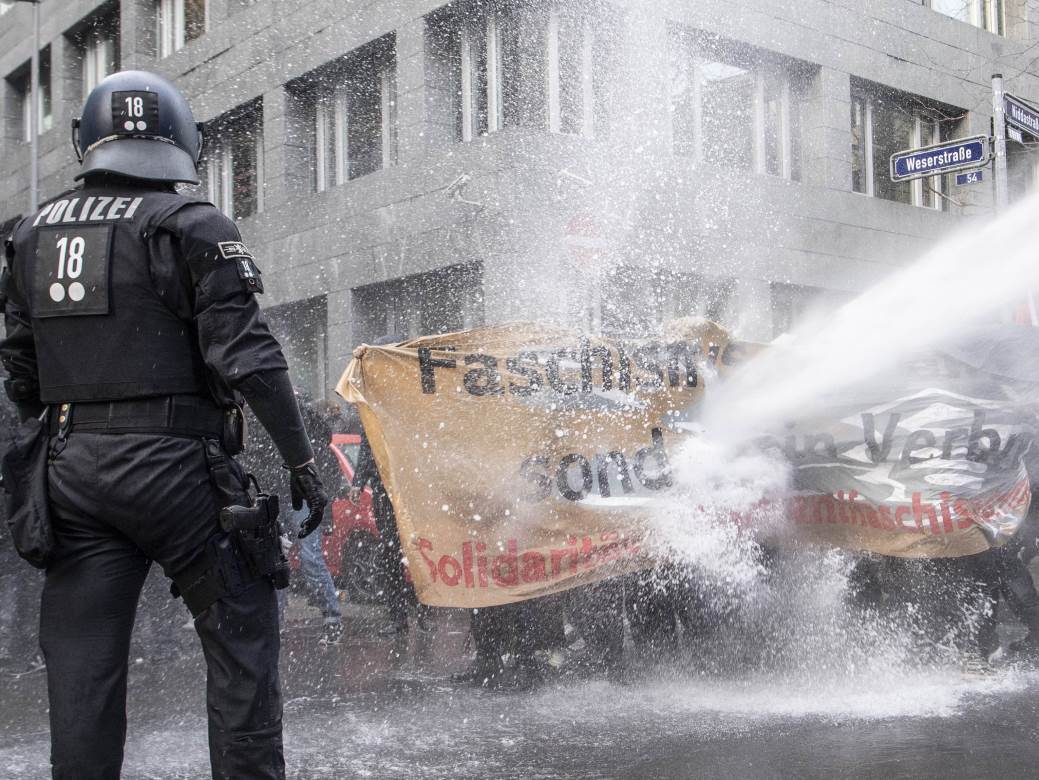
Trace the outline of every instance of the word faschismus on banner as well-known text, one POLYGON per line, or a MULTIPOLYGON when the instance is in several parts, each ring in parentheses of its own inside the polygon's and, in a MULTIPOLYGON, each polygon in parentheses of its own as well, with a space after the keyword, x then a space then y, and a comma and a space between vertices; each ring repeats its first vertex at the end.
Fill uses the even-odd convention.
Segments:
MULTIPOLYGON (((669 323, 663 341, 620 341, 525 323, 419 338, 391 346, 360 346, 336 389, 347 401, 356 404, 395 511, 402 545, 419 600, 435 607, 485 607, 546 595, 659 564, 667 546, 661 544, 661 523, 696 522, 696 497, 683 495, 689 476, 674 469, 694 467, 683 448, 695 435, 696 410, 708 384, 736 369, 759 347, 732 342, 722 327, 691 317, 669 323)), ((727 521, 776 544, 809 542, 894 556, 918 558, 968 556, 1005 543, 1016 532, 1029 505, 1030 489, 1022 458, 1031 448, 1031 434, 1013 398, 1035 399, 1028 387, 1013 397, 1000 390, 1005 383, 984 370, 952 368, 941 354, 922 357, 835 398, 821 398, 774 436, 760 436, 759 444, 791 465, 793 492, 729 511, 727 521)))
POLYGON ((929 177, 954 171, 982 167, 990 161, 989 137, 979 135, 930 146, 896 152, 890 159, 890 180, 897 182, 929 177))
POLYGON ((1004 98, 1006 124, 1010 127, 1023 131, 1035 138, 1039 138, 1039 110, 1007 93, 1004 98))

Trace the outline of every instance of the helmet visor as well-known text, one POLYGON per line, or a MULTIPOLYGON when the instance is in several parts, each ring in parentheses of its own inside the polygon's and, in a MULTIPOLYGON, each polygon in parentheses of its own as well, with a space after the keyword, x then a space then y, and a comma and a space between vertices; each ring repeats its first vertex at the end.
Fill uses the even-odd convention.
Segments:
POLYGON ((93 172, 109 172, 136 179, 199 184, 194 158, 181 148, 171 143, 144 138, 121 138, 98 145, 85 154, 81 170, 74 178, 78 180, 93 172))

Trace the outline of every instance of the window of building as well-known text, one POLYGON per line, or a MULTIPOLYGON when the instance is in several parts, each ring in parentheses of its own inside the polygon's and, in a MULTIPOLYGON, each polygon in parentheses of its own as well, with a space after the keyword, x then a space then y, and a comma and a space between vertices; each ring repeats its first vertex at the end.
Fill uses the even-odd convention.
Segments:
POLYGON ((6 14, 9 11, 14 7, 14 2, 0 1, 0 15, 6 14))
POLYGON ((468 13, 462 13, 457 36, 460 111, 459 116, 459 140, 466 141, 490 133, 517 122, 517 90, 519 78, 518 43, 518 31, 515 16, 503 9, 481 10, 473 7, 468 13))
POLYGON ((595 136, 595 33, 590 19, 573 6, 554 6, 549 10, 546 41, 548 122, 550 131, 591 137, 595 136))
POLYGON ((923 4, 940 13, 1000 35, 1006 35, 1006 23, 1005 0, 922 0, 923 4))
POLYGON ((159 58, 166 57, 183 48, 185 44, 198 38, 205 32, 208 16, 208 0, 158 0, 155 5, 156 15, 156 29, 159 58))
MULTIPOLYGON (((40 89, 37 103, 38 117, 38 134, 51 129, 53 125, 53 115, 51 63, 51 49, 48 45, 40 52, 39 61, 39 75, 40 89)), ((16 83, 16 89, 18 93, 21 107, 21 136, 26 143, 32 140, 32 123, 31 114, 32 98, 31 67, 27 63, 22 70, 24 74, 19 77, 16 83)))
POLYGON ((262 211, 264 172, 262 105, 259 100, 225 114, 206 126, 204 152, 200 178, 206 187, 209 199, 231 219, 241 219, 262 211))
POLYGON ((478 264, 453 266, 386 282, 365 286, 354 291, 355 306, 359 314, 360 332, 355 334, 355 341, 371 340, 381 336, 391 334, 404 338, 468 329, 481 326, 484 322, 482 267, 478 264))
POLYGON ((309 75, 296 89, 301 93, 301 121, 304 125, 309 149, 310 188, 319 192, 395 164, 397 148, 396 113, 396 70, 392 43, 378 41, 362 50, 309 75))
POLYGON ((949 190, 947 175, 909 181, 892 182, 890 176, 890 157, 894 152, 936 144, 955 137, 955 132, 965 114, 962 110, 934 105, 918 97, 866 85, 853 85, 851 101, 852 181, 854 191, 873 196, 908 204, 937 209, 943 209, 943 193, 949 190))
POLYGON ((808 79, 807 68, 802 64, 737 44, 688 33, 679 33, 672 37, 671 113, 674 153, 730 171, 755 172, 800 181, 802 153, 801 118, 803 97, 808 79))
POLYGON ((94 16, 83 24, 69 37, 78 49, 81 57, 81 80, 84 98, 106 77, 119 69, 120 50, 119 43, 119 17, 117 6, 112 11, 94 16))

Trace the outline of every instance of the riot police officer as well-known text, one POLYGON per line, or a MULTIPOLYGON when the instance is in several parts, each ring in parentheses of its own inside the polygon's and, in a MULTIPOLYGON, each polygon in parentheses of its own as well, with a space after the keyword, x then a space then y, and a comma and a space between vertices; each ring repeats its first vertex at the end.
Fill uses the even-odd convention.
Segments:
POLYGON ((208 666, 207 698, 212 769, 214 778, 283 778, 282 713, 278 673, 279 644, 274 583, 284 577, 283 562, 260 531, 270 526, 271 503, 251 497, 245 474, 231 456, 240 449, 242 396, 270 433, 289 471, 293 505, 311 508, 299 535, 310 533, 320 524, 327 501, 279 346, 261 316, 255 295, 264 291, 259 272, 235 225, 212 205, 177 194, 176 182, 196 183, 202 139, 187 102, 169 81, 148 72, 126 71, 108 77, 90 93, 72 132, 83 186, 55 198, 22 220, 6 243, 6 335, 0 353, 9 376, 4 387, 24 418, 46 412, 51 435, 47 488, 56 544, 47 568, 41 608, 40 642, 47 665, 54 778, 116 778, 120 775, 126 726, 127 653, 138 597, 152 560, 159 563, 193 614, 208 666), (242 514, 220 512, 229 505, 247 508, 242 514), (259 517, 257 507, 265 514, 252 525, 236 517, 259 517))

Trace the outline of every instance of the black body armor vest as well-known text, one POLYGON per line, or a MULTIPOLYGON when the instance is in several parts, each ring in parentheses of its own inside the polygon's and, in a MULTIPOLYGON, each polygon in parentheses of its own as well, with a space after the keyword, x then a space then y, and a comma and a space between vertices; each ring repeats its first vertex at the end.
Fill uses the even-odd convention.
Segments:
POLYGON ((62 195, 22 221, 14 233, 14 277, 27 302, 35 343, 41 399, 44 403, 120 400, 174 394, 210 395, 193 323, 176 314, 161 298, 152 277, 148 239, 163 222, 183 207, 200 202, 174 193, 132 188, 89 187, 62 195))

